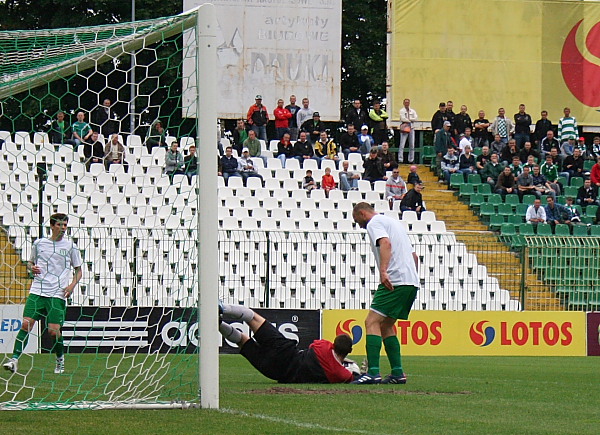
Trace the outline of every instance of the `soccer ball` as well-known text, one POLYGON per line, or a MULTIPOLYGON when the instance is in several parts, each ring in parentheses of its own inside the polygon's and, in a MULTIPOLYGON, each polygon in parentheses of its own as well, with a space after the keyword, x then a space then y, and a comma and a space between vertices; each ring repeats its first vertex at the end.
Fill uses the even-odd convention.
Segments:
POLYGON ((360 368, 356 362, 350 359, 346 358, 343 362, 344 367, 350 371, 354 374, 361 375, 360 368))

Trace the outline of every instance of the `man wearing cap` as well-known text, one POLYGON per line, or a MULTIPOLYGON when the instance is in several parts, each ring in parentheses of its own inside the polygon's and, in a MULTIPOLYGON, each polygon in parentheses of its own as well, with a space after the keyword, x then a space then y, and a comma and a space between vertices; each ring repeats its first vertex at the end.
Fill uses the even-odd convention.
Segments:
POLYGON ((436 164, 438 169, 442 168, 441 167, 441 163, 443 156, 447 151, 448 148, 454 146, 451 137, 450 128, 452 124, 448 121, 444 121, 441 129, 436 132, 434 142, 436 154, 436 164))
POLYGON ((442 101, 439 105, 439 109, 434 114, 431 121, 431 128, 434 133, 435 134, 442 129, 444 122, 448 121, 446 110, 446 104, 442 101))
POLYGON ((243 179, 244 187, 247 183, 247 179, 251 177, 255 177, 260 178, 261 182, 263 181, 263 177, 257 173, 253 165, 248 148, 243 148, 242 152, 242 156, 238 160, 238 171, 241 175, 243 179))
POLYGON ((305 97, 302 100, 302 107, 297 111, 296 118, 298 127, 301 128, 304 123, 305 122, 312 119, 314 111, 309 106, 309 99, 305 97))
POLYGON ((325 131, 325 127, 323 123, 320 119, 320 115, 319 112, 314 112, 311 119, 304 122, 301 126, 301 131, 308 132, 311 143, 314 143, 319 140, 321 132, 325 131))
POLYGON ((370 151, 368 157, 365 158, 363 164, 364 173, 363 174, 363 179, 369 181, 373 185, 377 181, 386 179, 385 175, 385 171, 382 164, 381 160, 378 156, 378 151, 376 147, 372 147, 370 151))
POLYGON ((359 150, 361 154, 366 155, 370 152, 371 149, 374 145, 374 141, 373 137, 369 133, 369 129, 367 125, 363 125, 361 128, 361 134, 358 136, 359 150))
POLYGON ((255 103, 249 109, 247 113, 247 120, 253 131, 255 131, 257 137, 262 140, 267 141, 266 126, 269 120, 268 110, 262 103, 262 95, 256 95, 255 99, 255 103))

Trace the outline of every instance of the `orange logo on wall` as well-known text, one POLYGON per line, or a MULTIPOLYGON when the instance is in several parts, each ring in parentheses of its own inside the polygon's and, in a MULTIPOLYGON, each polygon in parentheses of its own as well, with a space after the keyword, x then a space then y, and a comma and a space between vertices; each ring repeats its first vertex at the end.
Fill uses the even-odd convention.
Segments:
POLYGON ((566 85, 573 95, 582 103, 590 107, 600 107, 600 23, 596 23, 590 30, 583 40, 583 50, 577 45, 577 35, 583 21, 581 19, 571 30, 567 36, 562 49, 561 60, 562 75, 566 85))

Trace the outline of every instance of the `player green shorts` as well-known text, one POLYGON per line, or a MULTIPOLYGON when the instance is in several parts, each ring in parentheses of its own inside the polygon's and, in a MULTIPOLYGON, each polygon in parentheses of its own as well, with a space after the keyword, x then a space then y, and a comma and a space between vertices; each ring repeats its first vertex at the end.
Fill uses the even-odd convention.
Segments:
POLYGON ((60 298, 56 298, 46 297, 35 294, 29 294, 23 313, 23 317, 28 317, 38 321, 41 317, 45 317, 48 324, 58 324, 62 326, 64 322, 66 309, 66 301, 60 298))
POLYGON ((395 319, 407 320, 416 296, 418 289, 417 287, 408 285, 396 286, 392 292, 380 283, 373 298, 370 309, 382 315, 395 319))

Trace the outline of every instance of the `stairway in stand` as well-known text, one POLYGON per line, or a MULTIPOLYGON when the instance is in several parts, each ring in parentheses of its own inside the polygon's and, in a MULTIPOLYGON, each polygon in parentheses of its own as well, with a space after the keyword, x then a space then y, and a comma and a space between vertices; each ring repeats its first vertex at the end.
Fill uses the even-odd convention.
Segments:
MULTIPOLYGON (((544 287, 527 265, 523 278, 522 262, 517 253, 511 251, 505 244, 498 240, 498 236, 482 223, 467 205, 460 201, 454 191, 450 190, 445 183, 438 183, 438 177, 425 165, 418 165, 418 173, 425 187, 422 193, 427 210, 434 211, 438 220, 443 220, 448 231, 453 232, 458 240, 464 243, 469 251, 477 256, 478 263, 486 266, 489 274, 499 280, 501 288, 509 290, 512 298, 520 300, 519 290, 523 279, 526 290, 525 309, 534 311, 541 310, 546 311, 563 309, 559 301, 552 292, 536 290, 544 287), (533 287, 536 291, 528 291, 533 287)), ((409 165, 401 165, 400 174, 406 181, 409 165)))
POLYGON ((0 228, 0 304, 19 304, 24 303, 29 290, 30 282, 26 268, 19 256, 15 251, 14 247, 10 242, 4 229, 0 228))

